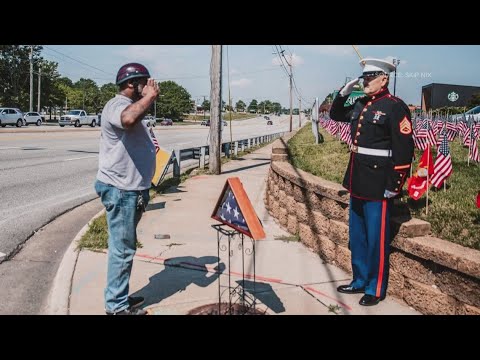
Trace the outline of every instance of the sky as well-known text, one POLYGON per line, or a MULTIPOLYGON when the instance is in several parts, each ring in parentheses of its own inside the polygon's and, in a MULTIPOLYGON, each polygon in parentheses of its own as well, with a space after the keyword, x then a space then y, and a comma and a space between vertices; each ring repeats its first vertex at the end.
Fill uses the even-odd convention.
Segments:
MULTIPOLYGON (((480 72, 478 66, 480 55, 480 45, 355 45, 358 55, 352 45, 223 45, 222 76, 222 98, 227 102, 229 91, 233 104, 242 99, 248 106, 252 99, 277 101, 284 107, 289 109, 289 77, 281 65, 278 52, 282 50, 287 61, 292 64, 294 82, 293 107, 297 108, 301 97, 302 108, 311 107, 316 96, 321 103, 329 93, 340 88, 347 79, 361 75, 360 58, 371 57, 390 60, 398 59, 395 93, 408 104, 421 105, 421 87, 433 83, 480 86, 480 72)), ((140 62, 148 68, 153 78, 159 81, 172 80, 186 89, 199 105, 210 96, 210 75, 211 45, 44 45, 42 55, 45 59, 57 62, 59 73, 75 82, 82 78, 90 78, 100 86, 113 81, 119 68, 127 62, 140 62)), ((392 73, 389 89, 394 92, 394 78, 392 73)))

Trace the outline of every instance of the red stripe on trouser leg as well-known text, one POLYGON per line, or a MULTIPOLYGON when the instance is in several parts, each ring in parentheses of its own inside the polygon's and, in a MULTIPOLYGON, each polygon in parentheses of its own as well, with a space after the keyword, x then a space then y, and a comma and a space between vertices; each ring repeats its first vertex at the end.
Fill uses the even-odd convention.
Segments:
POLYGON ((380 254, 379 265, 377 285, 376 293, 376 297, 380 297, 381 295, 382 284, 384 271, 385 253, 385 236, 386 216, 387 204, 387 200, 382 200, 382 208, 381 221, 380 244, 380 254))

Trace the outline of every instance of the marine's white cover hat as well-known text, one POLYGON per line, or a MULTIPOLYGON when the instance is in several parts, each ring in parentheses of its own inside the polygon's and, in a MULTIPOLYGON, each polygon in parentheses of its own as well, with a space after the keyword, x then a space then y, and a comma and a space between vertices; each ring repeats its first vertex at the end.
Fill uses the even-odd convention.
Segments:
POLYGON ((386 60, 373 58, 365 58, 359 61, 363 69, 363 74, 359 77, 361 78, 364 76, 377 74, 377 75, 383 72, 388 75, 390 72, 394 71, 396 67, 393 63, 386 60))

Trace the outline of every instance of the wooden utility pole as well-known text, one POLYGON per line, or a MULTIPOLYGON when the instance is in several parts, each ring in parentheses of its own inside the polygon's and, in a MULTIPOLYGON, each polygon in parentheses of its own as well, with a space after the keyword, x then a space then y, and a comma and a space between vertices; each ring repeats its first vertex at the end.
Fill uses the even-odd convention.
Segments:
POLYGON ((40 106, 41 88, 41 67, 39 67, 38 78, 38 91, 37 108, 37 112, 41 113, 40 112, 40 106))
POLYGON ((299 130, 301 126, 301 98, 299 98, 299 130))
POLYGON ((33 110, 33 47, 31 44, 30 49, 30 54, 29 58, 30 64, 30 93, 29 108, 29 112, 32 112, 33 110))
POLYGON ((292 71, 292 67, 291 63, 292 59, 291 58, 290 62, 287 62, 289 66, 290 70, 290 115, 289 128, 289 132, 292 132, 292 120, 293 110, 292 105, 293 107, 292 90, 292 80, 293 76, 292 71))
POLYGON ((221 174, 221 162, 220 158, 221 152, 221 133, 222 129, 221 116, 221 103, 222 65, 222 45, 212 45, 212 54, 210 70, 211 88, 210 98, 211 103, 210 112, 210 126, 209 163, 209 169, 212 174, 221 174))

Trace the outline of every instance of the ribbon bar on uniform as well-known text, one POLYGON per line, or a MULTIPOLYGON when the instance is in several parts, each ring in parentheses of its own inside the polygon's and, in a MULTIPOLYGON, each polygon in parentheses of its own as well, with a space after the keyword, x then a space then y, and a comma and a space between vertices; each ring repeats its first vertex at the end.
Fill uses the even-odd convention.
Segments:
POLYGON ((383 149, 374 149, 356 146, 357 145, 353 145, 351 149, 352 152, 367 155, 379 156, 384 157, 390 157, 392 156, 392 152, 391 150, 383 149))

